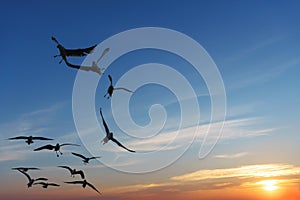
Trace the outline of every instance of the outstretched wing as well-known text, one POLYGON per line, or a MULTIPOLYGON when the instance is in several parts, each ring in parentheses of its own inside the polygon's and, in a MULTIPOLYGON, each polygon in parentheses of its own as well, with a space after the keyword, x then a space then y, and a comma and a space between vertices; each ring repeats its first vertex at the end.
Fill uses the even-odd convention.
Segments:
POLYGON ((86 48, 70 49, 66 49, 66 56, 84 56, 93 52, 93 51, 96 46, 97 45, 93 45, 93 46, 86 48))
POLYGON ((57 166, 61 168, 67 169, 71 172, 69 173, 72 173, 72 169, 70 167, 66 166, 57 166))
POLYGON ((32 180, 30 176, 28 176, 30 175, 25 172, 21 170, 17 170, 20 172, 25 175, 28 179, 29 182, 32 180))
POLYGON ((83 159, 88 159, 86 157, 82 155, 77 153, 71 152, 72 154, 79 157, 83 159))
POLYGON ((101 156, 96 156, 98 157, 91 157, 88 159, 94 159, 101 158, 101 156))
POLYGON ((108 77, 110 81, 110 85, 112 85, 112 79, 111 75, 108 75, 108 77))
POLYGON ((84 179, 85 177, 84 172, 81 170, 80 170, 76 172, 76 174, 80 174, 81 178, 84 179))
POLYGON ((100 114, 102 119, 103 125, 105 129, 106 133, 107 136, 110 132, 106 123, 103 116, 102 112, 102 108, 100 108, 100 114))
POLYGON ((47 181, 49 179, 45 178, 39 178, 35 179, 35 181, 47 181))
POLYGON ((87 182, 87 185, 96 191, 100 194, 102 193, 100 192, 99 192, 97 188, 90 183, 87 182))
POLYGON ((48 183, 49 186, 54 186, 58 187, 61 186, 55 183, 48 183))
POLYGON ((34 149, 34 151, 38 151, 46 149, 48 150, 52 150, 56 147, 55 146, 48 144, 50 145, 47 145, 34 149))
POLYGON ((103 52, 99 59, 98 58, 97 63, 107 54, 110 49, 111 48, 106 48, 103 52))
POLYGON ((123 145, 117 140, 115 138, 111 138, 111 140, 117 144, 119 146, 129 151, 130 152, 136 152, 132 150, 127 148, 123 145))
POLYGON ((63 183, 72 184, 83 184, 83 181, 67 181, 69 182, 65 182, 63 183))
POLYGON ((40 137, 32 137, 33 140, 54 140, 50 138, 40 137))
POLYGON ((134 92, 126 88, 121 87, 119 88, 114 88, 114 90, 124 90, 128 92, 132 93, 134 92))
POLYGON ((56 38, 52 36, 51 38, 58 46, 59 44, 59 43, 56 38))
POLYGON ((28 136, 16 136, 18 137, 8 138, 9 140, 22 139, 28 139, 28 136))
POLYGON ((81 146, 77 144, 67 143, 63 143, 65 144, 60 144, 60 146, 64 146, 68 145, 73 146, 81 146))
POLYGON ((12 170, 20 170, 24 171, 33 170, 40 170, 40 168, 30 167, 26 168, 28 167, 15 167, 17 168, 12 168, 12 170))

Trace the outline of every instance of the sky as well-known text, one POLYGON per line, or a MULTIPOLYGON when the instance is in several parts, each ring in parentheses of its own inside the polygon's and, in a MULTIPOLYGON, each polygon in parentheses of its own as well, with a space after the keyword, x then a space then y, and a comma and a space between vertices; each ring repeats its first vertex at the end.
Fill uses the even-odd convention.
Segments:
POLYGON ((4 199, 34 199, 46 200, 55 198, 65 200, 88 199, 92 200, 101 198, 110 200, 133 199, 157 199, 192 200, 196 199, 213 200, 241 199, 246 200, 295 200, 300 198, 299 124, 300 112, 299 76, 300 72, 300 40, 299 13, 300 5, 299 1, 175 1, 122 0, 102 1, 3 1, 0 8, 1 67, 0 80, 1 102, 0 129, 0 196, 4 199), (59 53, 50 36, 54 36, 67 48, 80 48, 97 45, 96 50, 85 58, 70 58, 70 62, 78 64, 84 63, 89 65, 105 48, 111 48, 98 65, 106 68, 102 76, 70 68, 53 56, 59 53), (155 41, 159 44, 167 44, 200 63, 200 68, 212 70, 202 56, 205 51, 218 70, 213 72, 221 76, 221 82, 213 78, 208 82, 187 59, 161 49, 143 48, 121 54, 117 54, 129 46, 155 41), (140 41, 142 37, 153 38, 153 34, 133 35, 133 40, 122 40, 118 38, 122 33, 147 27, 175 31, 200 44, 204 51, 184 51, 192 47, 186 41, 163 36, 147 41, 140 41), (49 181, 57 183, 60 187, 43 189, 39 184, 27 189, 27 178, 19 172, 10 169, 14 167, 38 167, 42 169, 27 172, 33 177, 47 177, 49 181), (80 180, 80 176, 72 179, 66 170, 58 168, 61 164, 85 171, 86 179, 102 192, 101 196, 90 188, 83 188, 79 185, 68 185, 63 182, 80 180), (100 106, 110 129, 118 140, 128 148, 134 149, 137 153, 131 153, 110 142, 102 146, 101 140, 106 137, 99 113, 100 106), (223 95, 211 92, 207 83, 224 85, 226 113, 225 120, 222 120, 222 107, 212 107, 214 96, 220 103, 223 95), (133 88, 135 83, 140 81, 141 85, 135 88, 132 94, 121 90, 115 91, 111 99, 104 98, 109 82, 107 74, 112 75, 115 86, 133 88), (75 143, 81 147, 65 146, 60 149, 64 154, 57 158, 54 152, 46 151, 33 152, 35 148, 48 144, 75 143), (29 146, 22 140, 7 140, 20 135, 50 137, 54 141, 36 141, 29 146), (85 166, 78 157, 72 156, 71 151, 88 156, 102 156, 85 166), (191 86, 194 96, 189 96, 189 90, 178 76, 179 73, 191 86), (208 149, 207 155, 199 158, 200 150, 208 149), (168 66, 164 72, 157 63, 168 66), (142 71, 135 74, 138 65, 142 71), (213 119, 213 111, 218 115, 213 119), (223 127, 220 136, 219 127, 223 127), (165 81, 166 85, 158 84, 165 81))

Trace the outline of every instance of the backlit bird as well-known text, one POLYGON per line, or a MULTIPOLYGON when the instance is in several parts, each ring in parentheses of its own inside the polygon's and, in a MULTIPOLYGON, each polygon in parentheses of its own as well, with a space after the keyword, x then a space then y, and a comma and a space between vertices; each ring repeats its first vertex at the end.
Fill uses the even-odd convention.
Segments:
POLYGON ((84 164, 90 163, 89 162, 89 160, 100 158, 102 158, 100 156, 94 157, 86 157, 80 154, 72 152, 72 154, 83 159, 84 160, 82 160, 84 164))
POLYGON ((104 142, 102 143, 105 144, 110 140, 117 144, 119 146, 129 151, 130 152, 136 152, 132 150, 127 148, 123 145, 117 140, 113 137, 113 133, 109 131, 108 127, 106 123, 102 114, 102 110, 100 107, 100 114, 102 119, 103 125, 105 129, 106 133, 106 137, 100 142, 104 142))
POLYGON ((59 166, 57 167, 63 168, 69 170, 70 173, 72 177, 75 177, 76 174, 80 175, 83 180, 85 177, 84 172, 81 170, 79 170, 73 169, 67 166, 59 166))
POLYGON ((28 183, 27 184, 28 188, 32 187, 33 183, 36 181, 46 181, 49 179, 45 178, 40 178, 34 179, 29 176, 29 174, 21 170, 17 170, 20 172, 25 175, 28 179, 28 183))
POLYGON ((59 157, 58 151, 61 155, 63 154, 60 150, 61 147, 64 146, 68 145, 75 146, 81 146, 77 144, 66 143, 62 144, 57 143, 56 145, 50 145, 50 144, 34 149, 34 151, 47 150, 54 150, 56 153, 57 157, 59 157))
POLYGON ((90 183, 85 180, 81 181, 73 181, 65 182, 63 183, 72 184, 81 184, 84 189, 87 185, 93 189, 100 194, 102 193, 100 192, 99 192, 97 188, 90 183))
POLYGON ((17 140, 21 139, 26 141, 25 142, 29 145, 35 142, 32 141, 35 140, 53 140, 53 139, 42 137, 25 136, 24 136, 16 136, 18 137, 8 138, 10 140, 17 140))

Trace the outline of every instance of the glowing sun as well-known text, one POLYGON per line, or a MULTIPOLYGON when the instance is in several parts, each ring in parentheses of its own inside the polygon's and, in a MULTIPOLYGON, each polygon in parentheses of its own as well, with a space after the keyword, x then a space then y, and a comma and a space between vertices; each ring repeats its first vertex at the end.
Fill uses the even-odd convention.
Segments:
POLYGON ((278 185, 277 187, 278 181, 276 180, 264 180, 266 181, 262 181, 258 182, 258 184, 263 185, 263 189, 267 191, 273 191, 278 189, 278 185))

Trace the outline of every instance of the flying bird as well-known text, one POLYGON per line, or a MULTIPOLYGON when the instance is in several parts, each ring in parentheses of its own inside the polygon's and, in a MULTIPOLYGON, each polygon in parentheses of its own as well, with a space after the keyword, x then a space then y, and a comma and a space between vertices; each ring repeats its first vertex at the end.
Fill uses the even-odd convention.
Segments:
POLYGON ((61 186, 55 183, 41 182, 37 182, 33 184, 35 185, 39 184, 42 185, 43 188, 48 188, 48 186, 60 187, 58 186, 61 186))
POLYGON ((82 186, 84 189, 87 185, 93 189, 100 194, 102 193, 100 192, 99 192, 97 188, 90 183, 85 180, 81 181, 73 181, 65 182, 63 183, 72 184, 82 184, 82 186))
POLYGON ((64 146, 68 145, 75 146, 81 146, 77 144, 66 143, 62 144, 57 143, 54 147, 54 145, 50 145, 50 144, 34 149, 34 151, 47 150, 54 150, 56 153, 57 157, 59 157, 58 151, 61 155, 63 154, 60 150, 61 147, 64 146))
POLYGON ((92 47, 85 48, 71 49, 67 49, 62 45, 58 42, 56 38, 52 36, 51 38, 57 45, 58 50, 59 48, 59 55, 55 55, 54 57, 60 57, 63 59, 59 62, 60 64, 63 60, 66 61, 68 56, 77 56, 81 57, 82 56, 86 56, 88 54, 92 53, 96 45, 90 46, 92 47))
POLYGON ((107 143, 110 140, 117 144, 119 146, 129 151, 130 152, 136 152, 132 150, 127 148, 124 146, 117 140, 113 137, 113 133, 109 131, 108 127, 106 123, 102 114, 102 110, 100 107, 100 113, 102 120, 102 122, 106 132, 106 137, 100 142, 103 142, 103 145, 107 143))
POLYGON ((110 81, 110 85, 107 90, 107 93, 103 96, 106 97, 106 95, 108 100, 112 95, 115 90, 124 90, 128 92, 133 93, 132 91, 126 88, 121 87, 119 88, 114 88, 113 86, 112 79, 111 75, 108 75, 108 77, 110 81))
POLYGON ((79 174, 83 180, 85 177, 84 172, 81 170, 79 170, 73 169, 67 166, 58 166, 58 167, 66 169, 68 169, 71 174, 72 177, 75 177, 76 174, 79 174))
POLYGON ((8 140, 17 140, 21 139, 26 140, 25 142, 29 145, 35 142, 32 141, 35 140, 53 140, 53 139, 42 137, 25 136, 24 136, 16 136, 18 137, 8 138, 8 140))
POLYGON ((15 167, 17 168, 12 168, 12 170, 16 170, 26 172, 30 170, 41 170, 39 168, 33 167, 15 167))
POLYGON ((72 154, 78 157, 82 158, 82 160, 84 164, 88 164, 89 162, 89 160, 100 158, 102 158, 100 156, 94 157, 86 157, 80 154, 72 152, 72 154))
POLYGON ((28 188, 32 187, 33 183, 36 181, 46 181, 49 179, 45 178, 40 178, 34 179, 29 176, 29 174, 21 170, 17 170, 20 172, 25 175, 28 179, 28 183, 27 184, 28 188))

